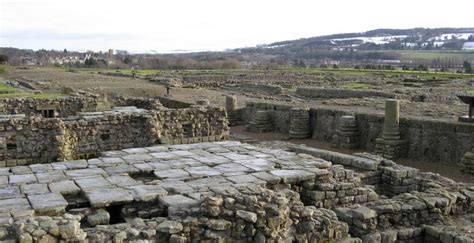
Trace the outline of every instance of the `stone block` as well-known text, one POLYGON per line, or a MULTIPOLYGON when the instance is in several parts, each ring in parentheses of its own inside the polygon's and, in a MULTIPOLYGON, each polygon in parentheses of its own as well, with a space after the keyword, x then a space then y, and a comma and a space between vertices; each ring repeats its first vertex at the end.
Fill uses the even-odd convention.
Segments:
POLYGON ((129 192, 123 189, 119 188, 111 188, 96 187, 85 190, 84 193, 87 199, 93 208, 101 208, 106 207, 112 205, 127 203, 132 202, 134 198, 129 192))
POLYGON ((46 213, 44 214, 51 213, 55 213, 64 212, 66 207, 68 203, 61 194, 57 193, 45 193, 47 194, 28 195, 28 199, 31 204, 32 208, 38 213, 46 213))

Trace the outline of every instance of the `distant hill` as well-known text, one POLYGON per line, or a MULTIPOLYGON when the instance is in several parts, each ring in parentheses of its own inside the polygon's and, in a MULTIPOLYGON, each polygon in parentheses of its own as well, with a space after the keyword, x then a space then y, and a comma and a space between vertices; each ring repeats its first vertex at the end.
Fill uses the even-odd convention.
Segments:
POLYGON ((326 48, 349 48, 369 50, 378 50, 417 49, 421 50, 426 49, 438 49, 461 50, 464 43, 470 41, 474 41, 474 28, 437 28, 433 29, 425 28, 415 28, 411 29, 378 29, 365 32, 355 33, 345 33, 322 36, 277 42, 261 46, 263 48, 277 48, 279 47, 292 48, 300 46, 303 47, 326 48))

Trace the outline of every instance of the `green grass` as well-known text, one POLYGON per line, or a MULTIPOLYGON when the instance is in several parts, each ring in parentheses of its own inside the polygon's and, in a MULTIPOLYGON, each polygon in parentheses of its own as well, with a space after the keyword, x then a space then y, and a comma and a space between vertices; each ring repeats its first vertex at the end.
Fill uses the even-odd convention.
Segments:
POLYGON ((464 52, 465 53, 457 52, 451 52, 429 51, 412 51, 414 52, 409 52, 401 54, 401 58, 405 60, 411 60, 418 59, 416 60, 424 59, 433 60, 438 58, 441 59, 447 59, 464 60, 468 59, 472 54, 464 52))
POLYGON ((51 99, 63 97, 65 96, 64 94, 56 93, 51 93, 37 94, 29 93, 23 92, 25 93, 14 93, 0 94, 0 97, 3 98, 24 98, 43 99, 51 99))
POLYGON ((352 83, 347 83, 342 85, 342 88, 349 89, 371 89, 372 87, 372 85, 364 83, 354 82, 350 82, 352 83))
POLYGON ((470 95, 474 95, 474 88, 471 88, 467 90, 467 93, 470 95))
POLYGON ((9 85, 2 83, 0 83, 0 92, 10 92, 12 93, 17 91, 17 89, 9 85))

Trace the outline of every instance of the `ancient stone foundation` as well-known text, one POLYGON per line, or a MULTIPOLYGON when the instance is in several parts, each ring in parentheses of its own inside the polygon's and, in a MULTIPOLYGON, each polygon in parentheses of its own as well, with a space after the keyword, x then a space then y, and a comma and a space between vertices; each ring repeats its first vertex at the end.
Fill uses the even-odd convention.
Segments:
POLYGON ((375 152, 387 158, 392 159, 403 157, 407 150, 407 142, 401 139, 400 135, 399 120, 399 108, 400 110, 399 100, 388 99, 385 103, 385 116, 383 132, 381 138, 377 138, 375 152))
POLYGON ((153 146, 103 152, 99 158, 4 168, 0 168, 0 241, 19 242, 132 242, 144 241, 153 242, 383 242, 474 242, 473 236, 474 187, 458 183, 431 173, 412 173, 409 169, 377 156, 366 154, 359 156, 338 154, 333 152, 298 146, 300 152, 256 146, 233 141, 153 146), (393 186, 397 179, 410 181, 416 188, 385 195, 381 189, 393 186), (365 185, 361 176, 372 171, 382 171, 391 178, 380 180, 377 185, 365 185), (337 165, 327 160, 309 155, 309 153, 322 155, 350 165, 337 165))
POLYGON ((311 123, 310 119, 309 110, 308 108, 292 108, 290 111, 290 124, 289 137, 292 138, 297 139, 301 139, 311 137, 311 123))

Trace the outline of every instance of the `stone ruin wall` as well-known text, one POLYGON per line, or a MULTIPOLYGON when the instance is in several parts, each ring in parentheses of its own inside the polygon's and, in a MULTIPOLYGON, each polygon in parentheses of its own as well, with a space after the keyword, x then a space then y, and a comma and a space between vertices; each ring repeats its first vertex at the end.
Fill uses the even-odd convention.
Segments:
MULTIPOLYGON (((460 163, 465 153, 470 151, 474 146, 474 124, 454 122, 400 118, 400 130, 402 138, 408 142, 408 152, 406 156, 409 158, 426 160, 431 162, 460 163)), ((311 124, 312 138, 315 139, 335 144, 339 144, 338 131, 341 117, 345 115, 351 115, 351 113, 339 110, 323 109, 318 108, 309 110, 310 114, 311 124)), ((359 134, 359 142, 360 148, 369 151, 375 151, 376 139, 382 134, 384 121, 384 115, 357 113, 355 115, 357 127, 359 134)), ((249 102, 242 112, 242 118, 247 124, 252 118, 252 114, 255 114, 257 110, 268 110, 272 111, 272 118, 276 132, 289 133, 290 125, 290 114, 291 106, 249 102)))
POLYGON ((263 93, 273 95, 281 94, 283 92, 283 88, 281 86, 269 84, 262 84, 254 83, 250 83, 248 84, 242 84, 238 86, 240 88, 247 91, 254 92, 258 91, 256 92, 263 93))
POLYGON ((393 93, 374 90, 359 90, 355 89, 353 90, 347 89, 327 88, 305 87, 298 87, 296 91, 296 95, 313 98, 335 99, 354 98, 372 97, 393 98, 397 98, 393 93))
POLYGON ((187 108, 193 105, 193 103, 191 103, 175 100, 169 97, 162 96, 158 96, 160 97, 157 97, 162 105, 168 108, 176 109, 187 108))
POLYGON ((183 144, 206 141, 215 141, 227 139, 229 132, 225 110, 220 108, 196 106, 189 108, 181 109, 141 110, 115 111, 84 113, 79 116, 62 119, 57 118, 45 119, 36 116, 5 119, 0 121, 0 167, 50 162, 75 159, 92 158, 97 156, 98 152, 103 151, 137 147, 143 147, 161 143, 178 144, 183 144))
MULTIPOLYGON (((117 97, 115 100, 114 104, 117 106, 133 106, 141 109, 152 110, 156 110, 160 109, 164 107, 162 103, 161 103, 159 99, 146 98, 136 97, 117 97)), ((172 107, 167 107, 170 108, 172 107)))
POLYGON ((98 96, 89 95, 87 96, 72 96, 49 99, 18 98, 4 98, 0 99, 0 114, 24 114, 28 116, 37 115, 44 115, 43 111, 53 111, 54 113, 53 117, 63 117, 72 116, 79 112, 87 112, 96 111, 98 103, 99 103, 98 96))

